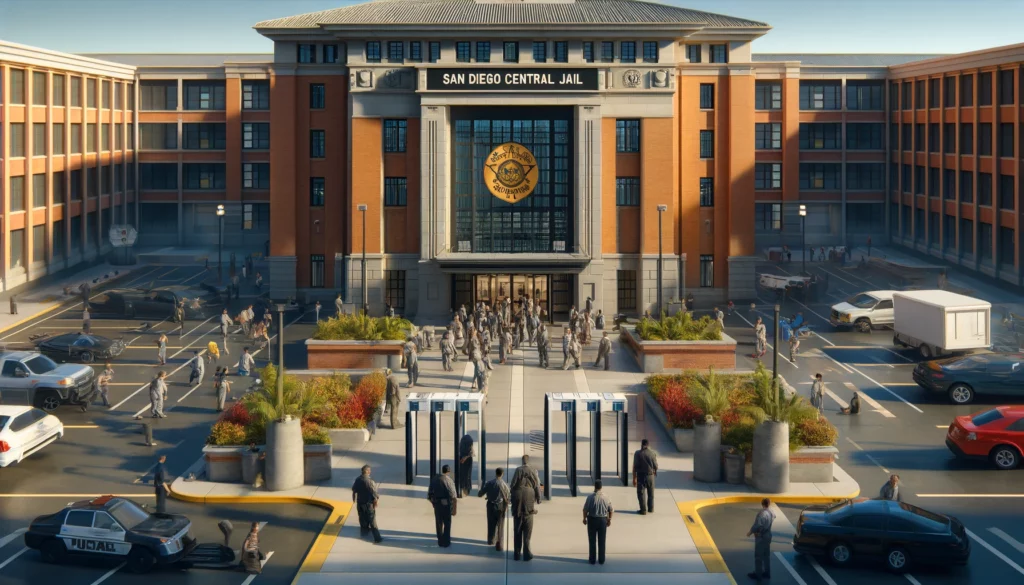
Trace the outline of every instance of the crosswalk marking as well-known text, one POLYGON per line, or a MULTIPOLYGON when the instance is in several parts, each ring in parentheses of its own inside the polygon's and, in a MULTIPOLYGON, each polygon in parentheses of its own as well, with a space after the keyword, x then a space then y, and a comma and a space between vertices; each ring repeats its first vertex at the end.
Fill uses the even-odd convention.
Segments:
MULTIPOLYGON (((859 394, 869 405, 886 418, 896 418, 895 415, 882 406, 876 401, 863 392, 859 394)), ((849 382, 844 382, 845 386, 852 391, 857 392, 858 388, 853 384, 849 382)))
POLYGON ((825 393, 835 401, 843 408, 849 408, 849 404, 829 389, 825 389, 825 393))
POLYGON ((782 564, 783 566, 799 585, 807 585, 806 581, 801 578, 795 569, 785 558, 780 551, 775 551, 774 553, 777 558, 782 564))
POLYGON ((1006 563, 1012 568, 1022 575, 1024 575, 1024 568, 1019 565, 984 540, 979 537, 969 529, 964 528, 969 536, 987 549, 1006 563))
POLYGON ((814 557, 808 557, 809 562, 815 570, 822 578, 828 585, 837 585, 837 584, 814 557))
POLYGON ((28 547, 23 547, 23 548, 1 563, 0 564, 0 569, 2 569, 15 560, 20 556, 29 550, 28 547))
POLYGON ((987 529, 996 536, 1001 539, 1020 553, 1024 554, 1024 544, 1023 544, 1012 537, 1004 531, 995 527, 987 529))

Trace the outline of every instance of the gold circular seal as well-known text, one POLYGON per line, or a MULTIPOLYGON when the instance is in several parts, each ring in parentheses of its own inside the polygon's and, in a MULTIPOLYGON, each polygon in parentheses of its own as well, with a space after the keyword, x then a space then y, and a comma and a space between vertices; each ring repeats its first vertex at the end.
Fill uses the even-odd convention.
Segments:
POLYGON ((499 145, 486 158, 483 172, 486 185, 491 194, 504 201, 514 204, 532 194, 536 186, 538 175, 537 163, 532 153, 525 146, 512 142, 499 145))

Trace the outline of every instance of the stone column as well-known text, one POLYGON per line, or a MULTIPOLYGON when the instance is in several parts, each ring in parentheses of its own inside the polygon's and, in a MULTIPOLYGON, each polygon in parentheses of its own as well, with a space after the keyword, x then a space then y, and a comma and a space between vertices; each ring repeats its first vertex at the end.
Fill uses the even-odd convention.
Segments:
POLYGON ((603 291, 604 265, 602 254, 601 224, 602 218, 602 128, 601 109, 599 105, 584 105, 575 107, 576 163, 575 181, 576 201, 575 209, 576 217, 576 253, 588 256, 591 260, 578 277, 575 302, 577 307, 584 307, 588 296, 593 298, 594 310, 604 309, 606 313, 615 306, 615 299, 606 299, 603 291))
POLYGON ((451 193, 449 171, 451 164, 451 130, 448 106, 424 105, 421 109, 420 154, 420 199, 420 258, 418 280, 418 305, 417 318, 420 322, 443 322, 449 314, 451 295, 451 276, 443 273, 435 260, 438 255, 457 250, 457 243, 452 240, 451 205, 451 193))

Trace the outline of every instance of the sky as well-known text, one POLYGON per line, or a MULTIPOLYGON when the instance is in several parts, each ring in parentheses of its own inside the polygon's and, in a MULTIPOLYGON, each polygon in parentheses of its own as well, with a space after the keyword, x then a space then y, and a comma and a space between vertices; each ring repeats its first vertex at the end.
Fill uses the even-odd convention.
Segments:
MULTIPOLYGON (((666 3, 765 22, 774 29, 753 44, 754 53, 956 53, 1024 42, 1024 0, 662 0, 666 3)), ((271 53, 273 44, 250 28, 258 21, 339 7, 355 3, 347 0, 0 0, 0 39, 64 52, 211 53, 271 53)))

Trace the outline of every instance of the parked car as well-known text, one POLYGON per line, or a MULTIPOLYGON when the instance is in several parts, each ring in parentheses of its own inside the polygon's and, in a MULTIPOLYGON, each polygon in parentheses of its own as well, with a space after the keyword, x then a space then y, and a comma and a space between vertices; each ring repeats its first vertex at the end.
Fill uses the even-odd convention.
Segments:
POLYGON ((93 315, 126 318, 168 319, 173 316, 175 307, 184 299, 187 319, 204 319, 219 314, 223 306, 223 299, 215 287, 205 285, 201 287, 170 286, 145 289, 117 289, 103 292, 90 299, 90 310, 93 315))
POLYGON ((861 293, 831 307, 830 324, 835 327, 853 327, 862 332, 869 332, 872 328, 890 327, 894 324, 893 296, 894 291, 884 290, 879 290, 861 293))
POLYGON ((951 403, 963 405, 972 403, 978 394, 997 396, 1024 396, 1024 353, 1014 353, 990 352, 919 363, 915 368, 912 375, 915 382, 924 389, 931 392, 945 394, 951 403))
POLYGON ((77 403, 80 396, 89 392, 96 376, 92 367, 72 364, 58 365, 51 358, 36 352, 18 351, 0 354, 0 400, 4 404, 33 406, 51 412, 64 403, 77 403))
POLYGON ((1024 406, 998 406, 998 407, 966 416, 957 416, 947 430, 946 445, 958 458, 989 460, 999 470, 1011 470, 1020 466, 1024 449, 1024 406))
POLYGON ((120 339, 115 340, 96 335, 80 333, 67 333, 50 337, 41 338, 34 341, 38 350, 42 353, 56 360, 65 362, 72 361, 88 364, 98 359, 103 360, 115 358, 123 353, 125 349, 125 343, 120 339))
POLYGON ((827 506, 816 506, 805 509, 800 515, 793 542, 794 549, 800 553, 824 557, 833 564, 840 566, 860 565, 864 560, 881 560, 889 570, 899 573, 907 572, 912 565, 962 565, 967 563, 970 553, 970 543, 963 524, 953 517, 931 512, 903 502, 884 500, 855 499, 827 506))
POLYGON ((0 467, 5 467, 19 462, 53 442, 62 438, 64 433, 63 425, 60 420, 38 408, 25 406, 0 405, 0 467))

